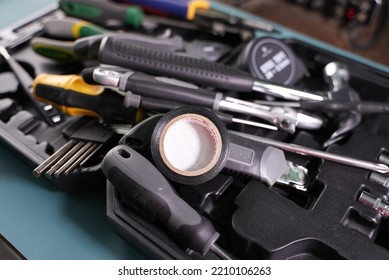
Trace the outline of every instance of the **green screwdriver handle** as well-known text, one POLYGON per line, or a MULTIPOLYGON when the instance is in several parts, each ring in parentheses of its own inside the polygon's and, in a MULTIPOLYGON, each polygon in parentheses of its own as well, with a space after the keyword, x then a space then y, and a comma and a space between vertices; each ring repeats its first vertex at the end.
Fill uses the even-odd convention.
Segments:
POLYGON ((66 18, 54 19, 49 19, 43 22, 43 27, 46 35, 52 38, 56 38, 64 40, 75 40, 84 37, 103 34, 108 34, 109 31, 94 24, 86 21, 71 17, 64 17, 66 18))
POLYGON ((127 5, 119 4, 110 1, 102 0, 59 0, 59 8, 69 16, 75 17, 93 22, 94 23, 103 26, 110 26, 114 25, 127 26, 138 28, 141 24, 143 19, 143 12, 141 8, 137 6, 128 7, 127 5))

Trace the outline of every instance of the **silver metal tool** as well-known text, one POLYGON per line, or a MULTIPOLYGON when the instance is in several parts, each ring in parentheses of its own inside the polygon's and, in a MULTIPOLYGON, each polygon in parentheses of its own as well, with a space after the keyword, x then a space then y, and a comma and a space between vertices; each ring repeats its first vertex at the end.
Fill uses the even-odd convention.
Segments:
POLYGON ((70 140, 58 150, 48 158, 44 161, 37 167, 33 170, 33 175, 37 177, 38 177, 49 168, 54 162, 58 160, 65 154, 75 145, 76 141, 74 140, 70 140))
POLYGON ((90 142, 86 142, 88 143, 82 143, 81 148, 80 148, 69 158, 65 156, 64 155, 63 159, 66 159, 57 169, 53 171, 50 170, 45 174, 50 175, 55 174, 53 175, 58 176, 61 174, 70 167, 82 157, 86 157, 88 149, 94 144, 90 142))
MULTIPOLYGON (((352 89, 348 86, 349 73, 345 66, 336 62, 331 62, 325 66, 323 73, 325 79, 329 84, 333 88, 329 91, 321 93, 325 98, 324 102, 329 101, 344 103, 358 102, 360 100, 357 92, 352 89)), ((323 143, 323 147, 327 147, 341 140, 360 124, 362 117, 360 112, 350 110, 344 112, 338 121, 339 124, 337 130, 323 143)), ((312 104, 319 103, 323 103, 323 101, 315 102, 317 101, 312 102, 308 101, 308 103, 292 102, 268 101, 256 100, 255 103, 262 106, 274 106, 290 108, 297 108, 306 109, 312 104)), ((312 118, 303 122, 308 124, 311 122, 315 123, 312 118)), ((327 103, 322 105, 329 104, 327 103)))
MULTIPOLYGON (((378 184, 388 189, 389 189, 389 176, 384 176, 381 174, 374 172, 373 172, 369 175, 368 179, 373 182, 378 184)), ((382 153, 381 153, 378 158, 378 161, 384 164, 388 165, 389 163, 389 158, 386 154, 382 153)))
POLYGON ((256 109, 268 111, 274 114, 287 115, 292 117, 297 120, 297 127, 304 129, 312 130, 316 130, 321 128, 323 124, 323 120, 316 116, 300 112, 292 108, 289 108, 283 105, 279 106, 269 106, 264 104, 244 101, 239 99, 229 97, 225 97, 226 100, 233 103, 239 104, 256 109))
MULTIPOLYGON (((331 62, 325 66, 323 73, 324 79, 333 87, 328 93, 328 99, 330 100, 346 102, 354 102, 360 100, 359 96, 356 91, 349 87, 348 83, 349 77, 349 73, 346 67, 339 63, 335 62, 331 62)), ((340 120, 338 128, 323 144, 323 147, 327 147, 339 141, 349 134, 353 130, 359 125, 362 120, 362 116, 361 113, 354 111, 350 111, 344 118, 340 120)))
POLYGON ((68 163, 65 169, 65 166, 61 172, 57 171, 54 175, 58 176, 63 172, 64 175, 68 175, 72 171, 78 166, 82 167, 84 165, 81 163, 84 163, 94 155, 102 145, 102 144, 93 143, 89 143, 89 144, 85 151, 81 153, 80 154, 73 162, 74 163, 68 163))
POLYGON ((102 85, 115 87, 124 92, 129 91, 138 95, 176 101, 210 108, 216 111, 223 111, 241 113, 263 119, 284 130, 290 133, 294 133, 298 121, 296 117, 282 112, 272 111, 266 110, 255 104, 248 106, 249 102, 240 101, 240 100, 228 97, 224 97, 222 93, 215 93, 201 89, 194 85, 174 79, 162 77, 157 77, 138 72, 134 72, 127 70, 123 73, 114 68, 105 68, 97 67, 90 71, 83 71, 83 77, 87 82, 91 81, 102 85))
POLYGON ((76 167, 80 166, 82 161, 85 165, 86 160, 92 157, 102 146, 102 144, 95 143, 86 141, 78 141, 72 139, 63 146, 55 153, 48 158, 32 171, 34 176, 38 177, 44 174, 48 177, 54 176, 57 177, 61 175, 69 175, 76 167))
POLYGON ((78 152, 86 143, 82 142, 78 142, 73 146, 72 146, 70 150, 62 156, 59 160, 55 162, 53 166, 51 166, 49 170, 46 173, 47 176, 52 176, 60 167, 64 165, 70 160, 72 156, 78 152))
POLYGON ((323 120, 315 116, 299 112, 291 108, 264 106, 235 98, 225 96, 221 93, 217 93, 201 89, 194 85, 174 79, 170 79, 162 77, 156 77, 142 73, 132 72, 125 69, 117 68, 97 67, 92 70, 84 71, 83 74, 84 79, 107 86, 117 87, 123 91, 130 91, 139 95, 181 102, 188 104, 192 104, 211 108, 216 111, 222 111, 239 113, 252 116, 263 119, 282 129, 292 133, 295 131, 296 126, 303 129, 318 129, 323 125, 323 120), (147 80, 150 81, 149 85, 135 86, 138 82, 144 84, 147 80))
POLYGON ((375 196, 363 190, 358 199, 358 203, 359 202, 365 205, 373 208, 377 211, 382 215, 386 217, 389 217, 389 202, 381 199, 381 198, 375 196))
POLYGON ((44 174, 48 177, 54 176, 58 177, 62 175, 69 175, 74 169, 84 166, 88 160, 102 148, 103 144, 107 142, 114 134, 112 130, 101 125, 97 120, 84 117, 65 128, 64 134, 67 135, 71 133, 69 136, 71 139, 33 170, 33 175, 38 177, 44 174))
POLYGON ((368 178, 369 180, 382 186, 389 189, 389 177, 381 175, 381 174, 374 172, 372 172, 369 176, 368 178))
POLYGON ((311 156, 334 162, 346 165, 368 170, 373 171, 380 173, 389 173, 389 166, 379 163, 370 162, 346 156, 339 155, 318 150, 294 144, 287 143, 267 138, 235 131, 230 130, 229 133, 235 134, 263 143, 267 144, 271 146, 276 147, 285 151, 303 155, 311 156))

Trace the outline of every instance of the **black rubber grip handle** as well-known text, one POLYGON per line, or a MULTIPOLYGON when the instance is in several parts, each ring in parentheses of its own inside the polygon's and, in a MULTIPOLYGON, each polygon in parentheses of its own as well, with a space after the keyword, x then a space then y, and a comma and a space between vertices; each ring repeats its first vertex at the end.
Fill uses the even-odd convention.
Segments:
MULTIPOLYGON (((182 104, 177 102, 159 99, 153 98, 141 97, 141 105, 138 107, 148 110, 152 110, 163 113, 167 112, 178 107, 184 106, 186 104, 182 104)), ((233 122, 233 116, 225 113, 219 112, 214 112, 219 118, 221 120, 226 124, 232 124, 233 122)))
POLYGON ((45 84, 43 83, 37 83, 34 88, 33 94, 41 101, 54 105, 69 115, 75 116, 80 115, 97 116, 105 120, 124 120, 132 122, 135 118, 136 112, 135 110, 127 109, 122 106, 124 97, 113 91, 107 90, 100 94, 96 95, 89 94, 81 91, 76 91, 72 90, 45 84))
POLYGON ((179 107, 184 105, 181 103, 176 102, 167 100, 152 98, 145 97, 141 97, 141 103, 139 107, 148 110, 155 111, 163 113, 170 111, 170 110, 179 107))
POLYGON ((215 100, 216 93, 197 88, 193 88, 177 85, 179 81, 153 76, 138 72, 137 72, 128 77, 124 91, 130 91, 136 94, 143 96, 161 99, 187 104, 190 104, 209 108, 213 108, 215 100), (172 82, 176 81, 176 85, 172 82))
POLYGON ((219 236, 211 222, 201 216, 181 198, 176 193, 170 184, 160 172, 145 158, 134 150, 127 146, 123 145, 119 145, 110 150, 104 158, 102 164, 102 170, 107 178, 122 195, 126 197, 133 203, 157 219, 173 233, 178 240, 184 241, 187 247, 202 253, 206 253, 219 236))
MULTIPOLYGON (((137 95, 132 94, 131 92, 127 92, 125 99, 125 106, 129 108, 142 108, 146 110, 159 112, 161 113, 165 113, 173 109, 186 105, 178 102, 167 100, 160 99, 156 98, 144 97, 137 95)), ((219 112, 214 112, 219 118, 221 120, 226 124, 233 124, 233 116, 225 113, 219 112)))
POLYGON ((99 53, 99 60, 101 63, 110 64, 144 72, 160 75, 169 76, 191 82, 200 85, 206 85, 224 89, 247 92, 251 92, 254 80, 249 74, 240 70, 220 64, 203 60, 183 56, 148 48, 136 46, 122 40, 106 37, 102 41, 99 53))

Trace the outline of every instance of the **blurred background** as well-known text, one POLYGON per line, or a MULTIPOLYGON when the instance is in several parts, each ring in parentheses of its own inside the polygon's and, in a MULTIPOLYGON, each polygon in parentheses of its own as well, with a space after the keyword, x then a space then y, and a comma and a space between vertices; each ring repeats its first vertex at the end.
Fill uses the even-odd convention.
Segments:
POLYGON ((240 7, 242 9, 285 26, 289 28, 339 47, 353 52, 386 65, 389 65, 389 7, 388 0, 281 0, 221 0, 223 2, 240 7))
MULTIPOLYGON (((388 18, 389 10, 389 0, 217 0, 220 2, 227 3, 285 26, 294 30, 321 40, 341 48, 348 50, 385 65, 389 65, 389 22, 388 18)), ((15 19, 21 19, 29 16, 34 12, 55 3, 55 0, 36 0, 32 1, 12 0, 0 0, 0 9, 2 12, 0 19, 0 28, 5 27, 15 22, 15 19), (20 7, 17 13, 13 12, 16 6, 20 7)))

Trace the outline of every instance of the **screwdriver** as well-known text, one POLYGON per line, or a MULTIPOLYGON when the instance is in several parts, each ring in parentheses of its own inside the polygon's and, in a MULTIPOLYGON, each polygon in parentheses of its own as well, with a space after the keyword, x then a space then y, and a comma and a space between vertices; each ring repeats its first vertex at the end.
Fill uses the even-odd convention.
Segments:
POLYGON ((262 21, 241 19, 219 11, 212 9, 212 4, 210 1, 200 0, 121 0, 117 2, 138 5, 142 7, 144 11, 149 13, 164 16, 175 17, 191 21, 195 21, 201 18, 210 21, 218 20, 230 25, 244 27, 256 30, 260 30, 270 32, 275 32, 275 27, 262 21))
POLYGON ((128 26, 136 28, 140 27, 144 18, 143 10, 140 7, 136 6, 127 7, 110 1, 100 0, 59 0, 59 6, 67 15, 87 20, 102 26, 128 26))
POLYGON ((123 103, 124 97, 116 92, 111 90, 107 90, 104 86, 91 85, 84 82, 81 76, 75 75, 63 75, 41 74, 35 78, 33 85, 33 94, 36 99, 49 103, 57 107, 68 115, 75 116, 80 115, 96 117, 106 120, 123 120, 134 123, 140 119, 140 113, 137 113, 137 110, 123 109, 123 103))
MULTIPOLYGON (((30 42, 31 48, 38 54, 47 58, 53 59, 59 61, 65 62, 69 62, 69 63, 78 61, 81 59, 75 54, 74 47, 74 42, 70 41, 61 41, 47 38, 39 37, 34 37, 30 42)), ((94 56, 89 57, 89 54, 88 57, 83 59, 90 59, 94 56)))
POLYGON ((244 92, 249 92, 253 91, 267 94, 275 97, 292 100, 306 100, 321 101, 325 99, 322 95, 309 93, 304 91, 254 79, 250 74, 232 67, 216 63, 200 60, 195 58, 185 57, 149 48, 145 48, 130 44, 122 40, 113 38, 106 36, 101 43, 98 58, 101 63, 109 64, 144 72, 160 75, 166 75, 197 84, 205 85, 228 90, 232 90, 244 92))
POLYGON ((178 241, 184 243, 187 247, 204 255, 209 251, 214 252, 220 259, 231 259, 231 257, 215 244, 220 235, 209 220, 201 216, 181 198, 179 197, 170 184, 154 165, 141 155, 129 147, 124 145, 118 145, 109 151, 104 158, 102 164, 102 170, 106 177, 121 194, 133 203, 156 219, 172 233, 176 237, 178 241))
POLYGON ((252 103, 229 97, 224 97, 222 93, 217 93, 205 90, 184 82, 163 77, 157 77, 138 72, 134 72, 128 71, 124 74, 114 70, 115 68, 97 68, 83 69, 82 74, 85 81, 92 84, 95 83, 119 88, 119 90, 125 92, 129 91, 143 96, 176 101, 186 104, 201 106, 217 111, 219 110, 244 114, 263 119, 288 132, 293 133, 298 122, 296 116, 290 114, 286 114, 282 109, 273 111, 266 110, 252 103))
POLYGON ((294 102, 281 102, 265 101, 259 100, 254 103, 265 105, 276 106, 284 106, 302 109, 305 110, 313 111, 330 112, 341 113, 354 111, 363 114, 389 114, 389 104, 386 102, 360 101, 349 101, 343 102, 328 100, 317 102, 306 101, 294 102))
POLYGON ((15 76, 18 81, 21 88, 22 92, 27 99, 32 105, 46 123, 50 126, 54 126, 57 121, 61 121, 59 116, 55 116, 51 118, 48 115, 48 114, 41 106, 33 97, 31 93, 31 89, 33 82, 33 78, 27 72, 8 52, 5 47, 0 45, 0 54, 5 60, 9 67, 15 75, 15 76))
MULTIPOLYGON (((165 113, 175 108, 183 106, 185 104, 173 101, 154 98, 147 97, 136 95, 131 92, 127 92, 124 99, 123 103, 124 107, 129 108, 140 108, 151 111, 156 111, 161 113, 165 113)), ((257 122, 236 118, 232 115, 220 112, 213 112, 226 124, 230 124, 237 123, 270 130, 278 130, 278 128, 274 126, 257 122)))
MULTIPOLYGON (((41 37, 35 37, 31 40, 30 45, 35 52, 45 57, 60 61, 71 62, 82 60, 89 60, 97 58, 100 43, 104 36, 103 34, 94 35, 81 38, 74 41, 65 41, 52 39, 41 37)), ((184 47, 184 43, 181 37, 177 36, 170 38, 159 38, 138 34, 126 32, 127 33, 121 33, 112 33, 110 36, 123 39, 132 44, 137 44, 152 47, 157 47, 166 51, 172 52, 180 50, 184 47)))
POLYGON ((298 154, 311 156, 338 163, 359 168, 377 172, 380 173, 389 173, 389 166, 381 163, 376 163, 345 156, 335 154, 306 147, 294 144, 291 144, 267 138, 236 131, 229 131, 229 133, 234 134, 248 138, 280 149, 286 151, 298 154))
MULTIPOLYGON (((211 61, 217 61, 231 50, 228 45, 214 41, 202 40, 194 40, 190 42, 185 42, 181 36, 175 35, 168 38, 160 37, 156 37, 129 32, 110 32, 110 36, 122 39, 129 43, 147 47, 154 48, 169 52, 175 52, 185 56, 190 56, 211 61)), ((34 37, 30 44, 34 51, 43 56, 53 59, 66 62, 71 62, 81 60, 89 60, 97 58, 101 40, 106 36, 103 34, 98 34, 77 39, 74 41, 66 41, 51 39, 40 37, 34 37)), ((57 34, 63 31, 64 36, 69 36, 70 30, 58 29, 57 34)), ((52 28, 51 33, 57 29, 52 28)))
POLYGON ((129 4, 141 6, 144 11, 154 14, 165 16, 182 18, 190 21, 194 19, 197 13, 201 10, 209 10, 211 5, 209 1, 201 0, 170 0, 166 1, 156 0, 122 0, 118 2, 129 4))
MULTIPOLYGON (((203 14, 208 20, 198 20, 190 22, 155 16, 144 16, 143 11, 137 6, 129 6, 122 4, 104 0, 60 0, 59 7, 64 11, 66 15, 90 21, 96 24, 112 29, 114 28, 131 27, 137 28, 142 27, 146 29, 154 29, 161 25, 188 30, 199 30, 216 35, 224 36, 227 33, 240 35, 243 40, 254 37, 253 30, 258 29, 270 32, 277 32, 271 25, 253 20, 239 20, 238 22, 244 24, 232 24, 227 20, 223 18, 216 21, 214 14, 210 15, 203 14)), ((196 9, 196 14, 201 14, 196 9)))
POLYGON ((66 15, 92 22, 100 26, 106 27, 111 29, 115 28, 130 27, 134 28, 145 27, 147 28, 154 27, 160 24, 192 30, 197 30, 200 28, 195 24, 176 20, 150 16, 145 16, 142 9, 137 6, 133 6, 129 7, 126 5, 104 0, 59 0, 59 6, 61 10, 63 10, 66 15))
POLYGON ((225 96, 223 94, 199 88, 195 85, 178 80, 164 77, 157 77, 142 73, 132 72, 121 68, 101 67, 85 69, 82 73, 83 77, 87 82, 92 84, 96 83, 108 86, 119 87, 121 91, 129 91, 144 96, 168 100, 177 101, 182 103, 206 107, 216 111, 222 111, 245 114, 266 120, 277 126, 286 130, 293 130, 296 123, 299 128, 313 130, 318 129, 323 125, 323 120, 317 117, 296 111, 292 108, 263 106, 235 98, 225 96))
POLYGON ((105 29, 90 22, 70 17, 65 17, 59 19, 53 18, 55 19, 48 19, 43 22, 43 29, 46 35, 50 36, 50 37, 69 40, 73 40, 88 36, 111 33, 110 31, 105 29))
MULTIPOLYGON (((124 120, 137 123, 141 120, 142 116, 140 112, 129 108, 136 109, 140 108, 165 113, 184 104, 172 101, 143 97, 135 95, 130 92, 126 93, 125 97, 117 93, 102 86, 92 85, 85 83, 81 77, 76 75, 64 75, 42 74, 36 77, 33 87, 33 93, 36 99, 46 102, 55 106, 65 113, 72 116, 82 115, 96 117, 106 120, 124 120)), ((277 130, 277 127, 270 125, 237 118, 233 117, 232 115, 216 112, 219 118, 224 122, 228 124, 237 123, 273 130, 277 130)))

